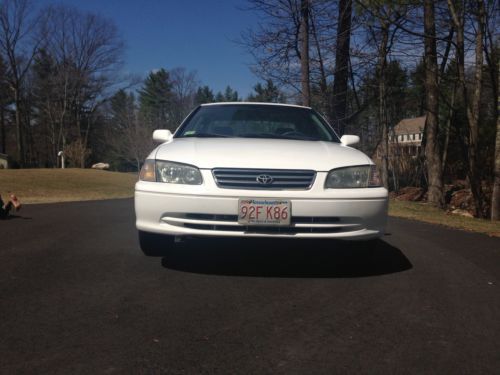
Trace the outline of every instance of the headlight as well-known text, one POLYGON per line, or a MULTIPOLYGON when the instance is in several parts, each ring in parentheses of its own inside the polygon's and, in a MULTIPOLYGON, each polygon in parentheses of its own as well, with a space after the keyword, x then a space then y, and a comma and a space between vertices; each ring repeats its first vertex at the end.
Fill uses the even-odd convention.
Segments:
POLYGON ((346 167, 333 170, 329 172, 325 184, 325 188, 357 188, 380 187, 381 183, 379 174, 375 165, 366 165, 364 166, 346 167))
POLYGON ((200 172, 198 168, 189 165, 165 161, 156 160, 156 181, 160 182, 169 183, 181 184, 198 185, 202 184, 203 180, 200 172))

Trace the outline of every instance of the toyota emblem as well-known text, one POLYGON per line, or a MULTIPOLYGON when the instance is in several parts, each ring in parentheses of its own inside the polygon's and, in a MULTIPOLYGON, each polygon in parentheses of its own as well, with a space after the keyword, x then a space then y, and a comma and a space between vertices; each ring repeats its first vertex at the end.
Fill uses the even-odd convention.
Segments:
POLYGON ((256 181, 260 183, 260 184, 267 185, 271 184, 273 181, 273 180, 272 176, 268 175, 259 175, 258 177, 257 175, 256 181))

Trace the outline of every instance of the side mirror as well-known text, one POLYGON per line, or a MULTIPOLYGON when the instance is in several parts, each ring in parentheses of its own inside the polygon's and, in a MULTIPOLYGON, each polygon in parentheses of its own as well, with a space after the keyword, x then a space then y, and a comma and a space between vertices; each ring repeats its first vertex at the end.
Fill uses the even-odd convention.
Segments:
POLYGON ((355 135, 343 135, 340 140, 342 145, 347 146, 359 143, 360 139, 360 137, 355 135))
POLYGON ((155 142, 162 143, 168 142, 172 140, 173 139, 173 135, 170 130, 166 129, 158 129, 153 132, 153 139, 155 142))

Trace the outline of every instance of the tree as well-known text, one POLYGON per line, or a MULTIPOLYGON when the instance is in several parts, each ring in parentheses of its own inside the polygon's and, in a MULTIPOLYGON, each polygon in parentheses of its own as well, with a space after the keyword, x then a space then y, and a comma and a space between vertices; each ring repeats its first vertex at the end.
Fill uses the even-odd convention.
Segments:
POLYGON ((258 82, 254 87, 254 93, 250 94, 247 100, 253 102, 268 102, 281 103, 285 102, 285 98, 283 94, 276 85, 269 79, 265 81, 265 86, 258 82))
POLYGON ((193 108, 195 104, 196 89, 199 84, 196 71, 187 71, 187 69, 182 67, 178 67, 170 70, 170 80, 172 85, 173 105, 173 120, 176 124, 180 124, 193 108))
POLYGON ((388 159, 389 155, 389 125, 387 113, 387 103, 386 86, 387 78, 386 74, 388 58, 393 46, 396 35, 399 30, 399 21, 406 12, 406 5, 401 5, 397 2, 391 2, 367 0, 357 0, 360 7, 360 13, 365 17, 363 22, 368 32, 368 38, 374 45, 376 49, 376 68, 378 84, 378 120, 380 128, 380 149, 382 156, 381 177, 384 187, 389 188, 389 164, 388 159))
POLYGON ((465 2, 460 1, 457 8, 457 3, 451 0, 447 0, 448 6, 454 25, 456 32, 456 48, 458 80, 462 90, 463 99, 465 103, 468 127, 466 138, 467 155, 468 163, 467 173, 475 208, 476 216, 482 217, 484 214, 484 198, 482 190, 482 184, 479 166, 477 161, 479 128, 480 104, 483 79, 482 75, 483 71, 483 59, 484 47, 483 43, 485 26, 485 21, 484 4, 483 0, 477 0, 472 7, 475 17, 476 22, 475 29, 475 55, 474 74, 472 88, 472 94, 469 93, 469 87, 466 79, 465 64, 465 18, 466 6, 465 2))
POLYGON ((171 113, 173 101, 172 85, 169 74, 165 69, 162 68, 150 73, 139 92, 140 113, 148 125, 153 129, 165 128, 166 129, 174 130, 176 126, 172 118, 171 113))
POLYGON ((215 97, 215 102, 236 102, 240 100, 239 97, 238 92, 230 87, 231 86, 227 86, 224 91, 222 94, 222 92, 218 92, 215 97))
POLYGON ((302 105, 307 106, 311 105, 310 73, 309 62, 309 30, 310 4, 309 0, 301 0, 300 9, 300 26, 299 30, 300 36, 300 53, 301 75, 301 87, 302 105))
POLYGON ((6 107, 11 101, 9 93, 9 88, 7 75, 7 69, 0 55, 0 135, 1 139, 0 146, 0 152, 5 154, 7 153, 6 140, 6 107))
POLYGON ((25 83, 32 62, 42 40, 41 35, 35 33, 35 29, 42 18, 33 16, 33 6, 29 0, 4 0, 0 5, 0 54, 6 63, 7 69, 8 84, 13 96, 15 108, 15 117, 16 139, 17 148, 16 158, 21 167, 26 161, 23 122, 23 104, 22 100, 25 83))
POLYGON ((352 8, 352 0, 340 0, 338 10, 338 22, 336 42, 335 68, 332 98, 333 102, 333 116, 332 120, 336 122, 338 134, 343 135, 345 130, 347 117, 347 103, 350 53, 351 24, 352 8))
POLYGON ((441 154, 438 136, 439 93, 438 82, 438 73, 435 24, 435 9, 433 0, 424 0, 424 32, 426 77, 425 79, 426 99, 425 154, 427 165, 428 187, 428 201, 436 206, 441 207, 444 205, 443 194, 442 169, 441 154))
POLYGON ((204 85, 206 86, 200 87, 198 87, 198 89, 195 95, 195 104, 198 105, 206 103, 211 103, 215 101, 215 96, 213 92, 209 87, 209 86, 204 85))
MULTIPOLYGON (((500 96, 497 89, 497 113, 495 145, 494 166, 494 177, 492 193, 491 208, 491 220, 500 220, 500 116, 497 114, 500 110, 500 96)), ((497 83, 500 87, 500 78, 497 83)), ((500 77, 500 74, 497 73, 497 77, 500 77)))
POLYGON ((243 33, 240 41, 254 58, 255 62, 250 69, 262 80, 270 79, 285 90, 291 90, 298 103, 313 105, 321 111, 329 113, 331 90, 329 86, 329 81, 333 73, 330 62, 334 60, 334 49, 329 43, 332 32, 335 28, 334 15, 337 2, 332 0, 313 1, 309 0, 246 0, 249 5, 248 10, 258 13, 261 23, 243 33))
POLYGON ((126 165, 120 169, 128 169, 127 164, 133 164, 138 173, 142 162, 153 146, 151 135, 153 129, 149 128, 143 124, 139 124, 137 117, 137 109, 134 95, 122 89, 117 92, 109 101, 108 109, 111 116, 110 123, 110 128, 107 134, 108 143, 112 151, 112 157, 117 163, 124 162, 126 165))
POLYGON ((114 73, 120 67, 123 43, 114 24, 108 20, 91 13, 82 12, 75 8, 61 5, 47 8, 45 12, 47 21, 41 24, 38 33, 46 36, 44 46, 35 57, 45 65, 44 69, 40 66, 35 70, 36 84, 40 87, 36 88, 36 106, 48 116, 52 144, 56 146, 55 152, 61 150, 65 151, 66 145, 73 144, 72 149, 75 166, 84 167, 86 159, 90 153, 88 149, 88 142, 97 108, 102 105, 110 94, 108 90, 116 80, 114 73))

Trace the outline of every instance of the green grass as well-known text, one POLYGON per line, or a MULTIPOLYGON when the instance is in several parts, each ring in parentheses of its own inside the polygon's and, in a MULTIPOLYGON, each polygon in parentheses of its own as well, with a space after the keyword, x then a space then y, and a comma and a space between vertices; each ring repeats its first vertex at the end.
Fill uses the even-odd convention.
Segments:
POLYGON ((489 220, 480 219, 465 217, 448 213, 442 210, 424 203, 391 200, 389 206, 389 215, 404 218, 417 220, 430 223, 468 231, 483 233, 493 236, 500 237, 500 221, 493 222, 489 220))
POLYGON ((0 170, 0 193, 5 199, 10 191, 15 193, 23 203, 44 203, 123 198, 133 197, 134 185, 137 180, 137 174, 104 171, 88 169, 23 169, 0 170))

